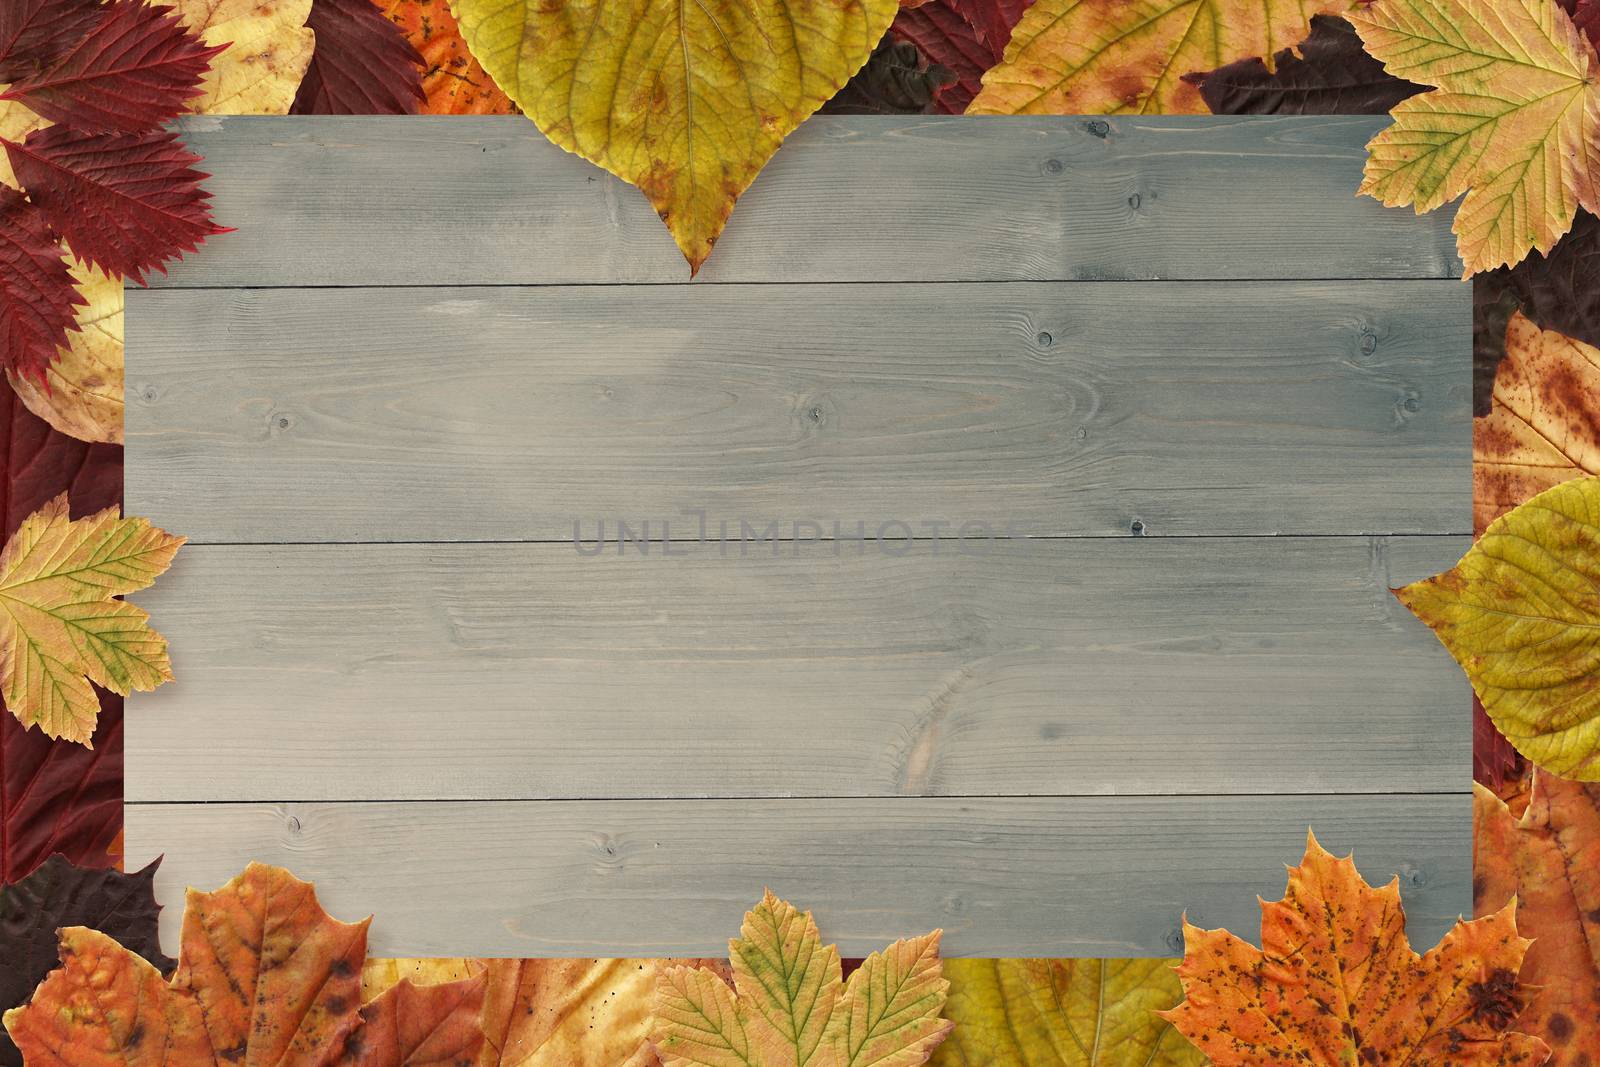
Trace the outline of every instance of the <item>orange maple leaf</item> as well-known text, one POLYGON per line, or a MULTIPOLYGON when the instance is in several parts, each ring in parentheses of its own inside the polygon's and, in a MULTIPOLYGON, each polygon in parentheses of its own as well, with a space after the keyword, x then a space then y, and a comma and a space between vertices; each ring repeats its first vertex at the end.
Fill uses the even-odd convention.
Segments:
POLYGON ((482 1032, 477 1021, 484 994, 484 978, 423 987, 404 982, 362 1008, 361 979, 368 921, 348 925, 330 918, 318 904, 313 887, 279 868, 255 863, 215 893, 188 892, 179 965, 169 984, 152 965, 104 934, 78 926, 60 931, 60 966, 42 982, 27 1005, 7 1011, 3 1022, 27 1061, 86 1067, 181 1067, 227 1063, 242 1067, 329 1067, 337 1063, 371 1067, 420 1067, 473 1061, 482 1045, 482 1032))
POLYGON ((1458 923, 1432 951, 1420 956, 1409 946, 1397 878, 1379 890, 1367 885, 1350 858, 1332 857, 1310 835, 1302 865, 1291 869, 1284 899, 1262 903, 1261 950, 1224 930, 1206 931, 1185 922, 1185 957, 1177 969, 1187 999, 1173 1009, 1160 1013, 1219 1067, 1347 1067, 1402 1063, 1412 1067, 1477 1067, 1483 1065, 1534 1067, 1549 1058, 1549 1048, 1538 1038, 1506 1030, 1522 1006, 1518 974, 1530 941, 1517 934, 1514 900, 1491 917, 1458 923))

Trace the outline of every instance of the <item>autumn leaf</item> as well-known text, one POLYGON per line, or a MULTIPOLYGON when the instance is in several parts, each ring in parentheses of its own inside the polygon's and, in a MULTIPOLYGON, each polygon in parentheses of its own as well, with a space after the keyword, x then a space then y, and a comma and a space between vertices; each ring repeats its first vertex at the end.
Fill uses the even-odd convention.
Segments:
POLYGON ((1452 225, 1467 275, 1522 260, 1531 249, 1546 253, 1571 226, 1579 203, 1593 210, 1600 205, 1600 79, 1593 47, 1552 0, 1382 0, 1349 14, 1367 49, 1392 75, 1438 88, 1403 101, 1391 111, 1395 121, 1371 140, 1361 191, 1390 207, 1410 204, 1420 214, 1465 195, 1452 225))
POLYGON ((78 292, 86 302, 76 318, 77 332, 68 335, 68 345, 58 353, 58 361, 46 369, 43 385, 9 370, 6 376, 12 388, 30 410, 63 433, 83 441, 121 444, 123 440, 123 322, 124 298, 122 282, 98 270, 75 264, 69 266, 78 292))
POLYGON ((1380 890, 1367 885, 1350 858, 1333 858, 1310 835, 1302 864, 1290 869, 1285 898, 1262 903, 1261 949, 1224 930, 1204 930, 1184 922, 1185 956, 1178 969, 1186 1000, 1161 1014, 1219 1067, 1273 1067, 1401 1063, 1458 1067, 1544 1063, 1549 1049, 1537 1038, 1507 1030, 1525 993, 1518 985, 1518 973, 1530 942, 1518 934, 1515 903, 1474 922, 1459 921, 1436 947, 1420 957, 1409 945, 1397 878, 1380 890))
POLYGON ((803 913, 769 893, 746 917, 739 938, 729 941, 733 985, 709 968, 672 967, 659 974, 655 996, 654 1044, 666 1067, 914 1067, 925 1062, 954 1025, 940 1017, 949 984, 942 976, 937 952, 941 931, 896 943, 866 958, 844 983, 837 949, 823 944, 810 912, 803 913))
MULTIPOLYGON (((154 899, 153 880, 159 859, 135 874, 75 866, 57 854, 17 884, 0 886, 0 1012, 25 1003, 36 987, 56 965, 58 928, 85 926, 108 935, 161 970, 169 973, 175 963, 161 953, 158 935, 159 906, 154 899)), ((22 1055, 8 1035, 0 1034, 0 1067, 22 1067, 22 1055)))
POLYGON ((1545 490, 1576 477, 1600 473, 1600 350, 1549 330, 1542 330, 1518 311, 1506 328, 1506 356, 1499 366, 1489 415, 1474 420, 1474 532, 1482 534, 1494 520, 1545 490))
POLYGON ((1600 1018, 1600 870, 1593 861, 1600 847, 1600 787, 1572 782, 1535 770, 1526 812, 1519 818, 1486 787, 1474 787, 1474 872, 1475 910, 1480 915, 1495 911, 1516 898, 1520 930, 1534 940, 1521 972, 1527 1001, 1513 1023, 1516 1030, 1539 1036, 1553 1048, 1551 1067, 1572 1067, 1600 1060, 1600 1030, 1593 1021, 1600 1018))
POLYGON ((0 361, 10 373, 42 382, 60 347, 67 346, 69 333, 77 330, 77 312, 86 302, 74 287, 65 256, 43 211, 9 186, 0 186, 0 361))
POLYGON ((1311 15, 1345 11, 1354 0, 1038 0, 1017 23, 1002 61, 983 76, 983 88, 968 109, 968 114, 1202 113, 1206 110, 1197 89, 1183 75, 1214 70, 1240 59, 1272 55, 1304 38, 1311 15))
POLYGON ((1311 19, 1311 33, 1297 48, 1279 51, 1271 68, 1259 57, 1246 58, 1205 74, 1190 76, 1210 112, 1221 115, 1256 114, 1387 114, 1398 102, 1427 89, 1384 72, 1383 65, 1366 53, 1353 27, 1344 19, 1319 14, 1311 19))
POLYGON ((689 6, 666 0, 571 0, 557 5, 531 0, 453 0, 467 46, 492 77, 553 142, 641 188, 664 221, 694 273, 707 258, 737 199, 794 128, 837 92, 867 60, 899 8, 895 0, 841 0, 795 9, 781 0, 709 0, 689 6))
POLYGON ((472 1063, 480 1054, 484 1036, 479 1021, 486 979, 480 975, 455 982, 419 987, 403 980, 360 1008, 360 1024, 345 1040, 343 1050, 329 1062, 345 1067, 459 1067, 472 1063))
POLYGON ((23 142, 4 143, 11 165, 29 198, 80 259, 119 277, 130 277, 142 284, 149 269, 165 271, 165 263, 193 250, 209 236, 230 231, 212 222, 208 194, 199 184, 207 175, 191 168, 202 160, 186 150, 175 133, 115 134, 81 134, 58 124, 29 134, 23 142))
POLYGON ((823 114, 928 114, 935 110, 940 91, 955 82, 955 76, 944 67, 929 63, 914 43, 895 39, 890 35, 882 40, 865 66, 818 111, 823 114))
POLYGON ((1033 0, 932 0, 920 6, 902 11, 891 26, 890 36, 912 42, 933 63, 952 71, 956 79, 953 84, 941 88, 936 97, 936 111, 948 114, 959 114, 965 111, 979 91, 983 74, 1001 59, 1016 24, 1033 0))
POLYGON ((202 82, 202 94, 191 105, 197 113, 230 115, 287 114, 313 57, 315 36, 307 26, 313 0, 162 0, 173 4, 186 25, 210 45, 230 45, 212 61, 211 69, 202 82))
POLYGON ((421 80, 423 60, 404 34, 371 0, 314 0, 307 26, 314 32, 315 46, 311 62, 298 89, 290 114, 413 114, 424 97, 421 80))
POLYGON ((69 520, 65 493, 23 521, 0 554, 0 691, 10 712, 25 725, 37 725, 45 735, 86 743, 90 742, 99 706, 89 680, 124 696, 134 689, 147 691, 172 678, 165 640, 148 627, 148 615, 141 608, 111 598, 145 588, 166 570, 183 541, 139 518, 118 518, 115 506, 79 520, 69 520))
POLYGON ((933 1054, 930 1067, 1203 1067, 1207 1060, 1154 1011, 1173 1007, 1182 997, 1181 987, 1170 960, 956 959, 943 964, 951 988, 946 1011, 956 1026, 949 1039, 933 1054))
POLYGON ((0 83, 22 80, 52 64, 93 28, 103 15, 100 0, 6 0, 0 7, 0 83))
POLYGON ((362 967, 361 986, 363 1002, 369 1002, 403 981, 408 981, 415 985, 426 985, 465 980, 482 973, 487 969, 488 961, 471 958, 370 958, 365 960, 362 967))
POLYGON ((1596 585, 1596 560, 1600 558, 1600 477, 1583 477, 1549 489, 1494 521, 1453 569, 1394 591, 1403 604, 1432 628, 1451 655, 1461 664, 1495 726, 1528 760, 1555 773, 1580 780, 1600 780, 1600 649, 1592 635, 1600 625, 1600 585, 1596 585))
POLYGON ((1478 274, 1473 279, 1474 303, 1474 414, 1488 414, 1496 369, 1505 352, 1504 343, 1511 313, 1519 309, 1538 326, 1561 333, 1591 346, 1600 347, 1600 287, 1593 283, 1600 274, 1600 218, 1587 212, 1579 212, 1573 227, 1548 254, 1534 253, 1517 265, 1478 274))
POLYGON ((330 1067, 335 1064, 387 1067, 457 1064, 476 1055, 481 1037, 476 1024, 483 991, 483 977, 417 988, 405 981, 363 1007, 359 996, 368 922, 349 924, 334 920, 319 907, 313 887, 278 868, 255 864, 213 894, 189 890, 178 967, 169 983, 145 960, 106 935, 77 926, 60 931, 60 966, 37 988, 28 1004, 5 1013, 5 1027, 26 1057, 68 1065, 118 1063, 126 1067, 226 1063, 288 1067, 330 1067))
POLYGON ((155 128, 185 110, 189 101, 200 94, 199 82, 223 46, 205 47, 168 9, 137 0, 109 0, 98 23, 49 67, 14 83, 0 95, 0 100, 18 101, 42 117, 88 133, 136 133, 155 128))
POLYGON ((121 508, 124 451, 119 447, 87 444, 62 434, 28 411, 15 397, 0 392, 0 463, 0 536, 9 539, 27 518, 64 491, 68 493, 72 517, 80 518, 108 508, 121 508))
POLYGON ((432 114, 516 114, 518 109, 493 81, 469 52, 446 0, 378 0, 387 15, 423 59, 424 67, 421 83, 424 100, 419 111, 432 114))

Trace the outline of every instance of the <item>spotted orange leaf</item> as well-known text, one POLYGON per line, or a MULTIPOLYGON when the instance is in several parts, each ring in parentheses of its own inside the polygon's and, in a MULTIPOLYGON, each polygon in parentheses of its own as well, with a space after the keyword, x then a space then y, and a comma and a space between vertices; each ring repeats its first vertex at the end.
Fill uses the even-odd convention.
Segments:
POLYGON ((1185 922, 1185 957, 1177 970, 1187 998, 1174 1009, 1160 1013, 1219 1067, 1347 1067, 1370 1064, 1406 1064, 1412 1067, 1537 1067, 1550 1052, 1539 1038, 1508 1030, 1526 995, 1517 978, 1530 942, 1518 934, 1515 903, 1474 922, 1461 921, 1429 952, 1420 956, 1409 946, 1397 878, 1380 890, 1367 885, 1350 858, 1334 858, 1310 836, 1301 866, 1291 868, 1284 899, 1262 903, 1261 949, 1224 930, 1203 930, 1185 922))

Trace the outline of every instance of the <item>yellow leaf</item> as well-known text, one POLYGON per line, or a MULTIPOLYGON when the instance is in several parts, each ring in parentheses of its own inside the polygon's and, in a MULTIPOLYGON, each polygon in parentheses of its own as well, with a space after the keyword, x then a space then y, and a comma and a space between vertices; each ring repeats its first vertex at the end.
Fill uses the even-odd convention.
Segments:
POLYGON ((1468 675, 1489 717, 1516 749, 1534 763, 1561 776, 1586 781, 1600 780, 1600 477, 1585 477, 1550 488, 1492 523, 1454 569, 1395 591, 1401 602, 1431 627, 1468 675))
POLYGON ((88 304, 77 311, 78 331, 68 333, 68 345, 60 349, 58 360, 47 369, 48 390, 27 376, 6 372, 10 385, 29 410, 63 433, 83 441, 121 444, 123 440, 123 282, 100 270, 74 261, 69 264, 77 288, 88 304))
POLYGON ((1174 1008, 1182 999, 1181 984, 1169 959, 1134 960, 959 959, 944 964, 951 984, 948 1013, 957 1026, 948 1042, 932 1057, 932 1067, 1201 1067, 1207 1060, 1154 1011, 1174 1008))
POLYGON ((89 680, 124 696, 134 689, 147 691, 172 678, 165 640, 147 626, 148 614, 133 605, 111 598, 147 587, 169 566, 184 538, 172 536, 141 518, 118 518, 114 507, 79 520, 69 521, 67 496, 62 494, 25 519, 0 554, 0 693, 9 709, 26 726, 38 725, 46 735, 89 744, 100 707, 89 680))
POLYGON ((966 111, 970 114, 1207 113, 1196 87, 1182 80, 1185 74, 1209 71, 1234 61, 1259 56, 1268 59, 1305 39, 1312 14, 1346 10, 1353 0, 1037 0, 1017 24, 1001 62, 984 74, 981 90, 966 111))
POLYGON ((828 0, 792 6, 784 0, 610 0, 452 0, 468 49, 495 81, 553 142, 641 188, 661 216, 695 273, 708 256, 737 199, 791 131, 837 91, 866 61, 898 10, 897 0, 828 0))
POLYGON ((1517 311, 1508 325, 1505 342, 1506 353, 1497 370, 1490 414, 1474 420, 1474 528, 1479 535, 1496 518, 1548 488, 1582 475, 1600 473, 1600 350, 1552 330, 1542 329, 1517 311))
POLYGON ((952 1024, 941 1017, 948 989, 937 954, 941 932, 895 943, 870 957, 843 983, 837 949, 823 944, 810 912, 803 913, 770 893, 746 916, 740 938, 729 941, 734 985, 704 968, 674 967, 662 971, 656 985, 652 1040, 666 1067, 919 1067, 946 1037, 952 1024))
POLYGON ((368 1003, 404 980, 418 986, 432 985, 464 980, 483 972, 487 966, 486 961, 468 958, 369 958, 364 961, 362 971, 362 1003, 368 1003))
POLYGON ((1553 0, 1381 0, 1349 14, 1367 49, 1393 75, 1438 88, 1400 103, 1392 111, 1395 122, 1371 140, 1361 191, 1390 206, 1412 205, 1420 214, 1465 195, 1453 225, 1467 275, 1522 260, 1532 248, 1546 253, 1570 227, 1579 202, 1597 202, 1592 161, 1600 131, 1600 102, 1594 49, 1553 0))
POLYGON ((229 47, 214 58, 201 86, 203 93, 189 105, 197 113, 230 115, 287 114, 314 52, 314 33, 305 26, 313 0, 169 0, 188 27, 201 35, 208 45, 229 43, 229 47))

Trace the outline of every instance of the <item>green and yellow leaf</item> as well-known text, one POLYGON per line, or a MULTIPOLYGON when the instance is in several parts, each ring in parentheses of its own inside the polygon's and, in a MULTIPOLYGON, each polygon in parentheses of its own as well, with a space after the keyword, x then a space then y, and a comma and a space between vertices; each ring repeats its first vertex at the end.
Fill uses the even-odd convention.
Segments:
POLYGON ((662 972, 657 980, 652 1038, 666 1067, 916 1067, 926 1062, 954 1025, 941 1017, 949 986, 938 959, 939 932, 895 943, 883 952, 873 954, 843 983, 837 948, 823 944, 810 912, 803 913, 769 893, 746 917, 739 938, 730 942, 733 986, 709 968, 673 967, 662 972))
POLYGON ((24 520, 0 554, 0 693, 10 711, 26 726, 38 726, 46 735, 89 744, 100 707, 89 681, 126 696, 131 690, 147 691, 172 678, 165 640, 148 626, 148 614, 135 606, 112 598, 148 587, 168 566, 185 539, 168 534, 141 518, 119 518, 115 507, 72 521, 64 493, 24 520))
POLYGON ((694 272, 706 260, 735 203, 786 136, 862 68, 899 9, 896 0, 838 0, 794 6, 779 0, 699 0, 691 4, 658 0, 454 0, 453 7, 469 50, 500 87, 553 142, 641 188, 664 221, 694 272))
POLYGON ((1381 0, 1349 14, 1367 49, 1394 76, 1437 87, 1434 91, 1409 98, 1393 108, 1394 123, 1371 140, 1361 191, 1389 206, 1412 205, 1419 214, 1464 196, 1453 225, 1467 275, 1520 261, 1532 250, 1547 252, 1570 227, 1579 204, 1595 205, 1600 151, 1600 80, 1594 48, 1553 0, 1381 0))
POLYGON ((951 990, 947 1010, 956 1027, 931 1060, 932 1067, 1203 1067, 1207 1059, 1155 1012, 1174 1008, 1182 999, 1182 987, 1170 959, 957 959, 944 963, 951 990))
POLYGON ((1183 78, 1187 74, 1210 71, 1241 59, 1272 56, 1306 38, 1312 15, 1347 10, 1354 0, 1037 0, 1016 26, 1001 62, 985 73, 981 90, 967 110, 967 114, 1208 113, 1197 87, 1183 78))
POLYGON ((1563 777, 1586 781, 1600 780, 1600 477, 1591 476, 1569 481, 1543 492, 1493 522, 1453 569, 1394 591, 1399 599, 1432 629, 1468 675, 1490 719, 1515 748, 1535 764, 1563 777))

